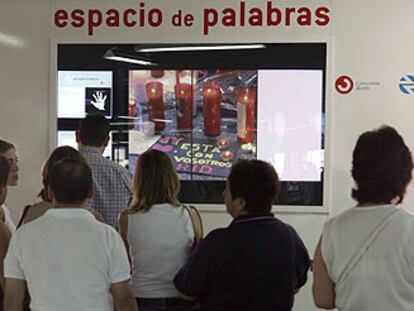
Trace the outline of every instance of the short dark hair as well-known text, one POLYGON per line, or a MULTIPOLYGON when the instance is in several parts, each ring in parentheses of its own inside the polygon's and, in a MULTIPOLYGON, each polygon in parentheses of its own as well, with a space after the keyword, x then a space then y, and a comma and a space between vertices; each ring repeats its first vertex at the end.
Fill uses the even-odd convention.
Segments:
POLYGON ((366 132, 359 136, 353 152, 352 176, 357 186, 352 191, 352 197, 361 204, 366 203, 390 203, 393 198, 399 197, 398 204, 402 202, 407 185, 411 179, 412 175, 413 164, 411 152, 405 144, 403 139, 395 129, 389 126, 384 126, 376 130, 366 132))
POLYGON ((65 158, 55 163, 51 168, 48 174, 49 185, 57 202, 61 203, 74 204, 81 203, 85 201, 92 190, 93 185, 91 169, 81 160, 65 158))
POLYGON ((5 157, 1 156, 0 157, 0 187, 4 187, 7 186, 7 183, 10 170, 10 166, 9 162, 5 157))
POLYGON ((245 209, 252 215, 265 215, 270 213, 272 205, 280 190, 280 184, 278 176, 272 165, 266 162, 258 160, 241 160, 233 165, 230 173, 228 177, 228 185, 233 199, 239 198, 243 198, 246 203, 245 209))
POLYGON ((108 120, 101 114, 90 114, 80 122, 79 132, 79 136, 81 144, 87 146, 91 146, 98 147, 102 146, 106 138, 109 134, 110 130, 110 125, 108 120))
POLYGON ((7 152, 7 151, 11 149, 15 149, 15 146, 12 144, 4 140, 0 140, 0 155, 1 155, 7 152))

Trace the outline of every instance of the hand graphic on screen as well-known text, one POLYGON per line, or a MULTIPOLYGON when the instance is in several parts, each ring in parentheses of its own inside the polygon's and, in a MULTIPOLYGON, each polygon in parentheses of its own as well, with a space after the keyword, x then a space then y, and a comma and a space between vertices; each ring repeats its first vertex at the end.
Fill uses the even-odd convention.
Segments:
POLYGON ((99 110, 105 110, 105 101, 107 97, 103 92, 99 91, 98 91, 94 94, 93 95, 94 101, 91 100, 91 102, 89 102, 99 110))

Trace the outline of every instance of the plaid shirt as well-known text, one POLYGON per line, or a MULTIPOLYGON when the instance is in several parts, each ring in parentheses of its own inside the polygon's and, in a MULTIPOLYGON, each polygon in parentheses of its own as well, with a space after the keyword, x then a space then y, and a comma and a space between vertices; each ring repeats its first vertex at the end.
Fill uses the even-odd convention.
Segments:
POLYGON ((95 209, 103 215, 105 222, 115 228, 117 227, 117 218, 119 213, 128 207, 131 197, 131 177, 127 169, 112 161, 102 156, 98 148, 89 146, 80 146, 79 150, 88 162, 92 171, 94 186, 94 193, 92 198, 89 203, 89 206, 95 209))

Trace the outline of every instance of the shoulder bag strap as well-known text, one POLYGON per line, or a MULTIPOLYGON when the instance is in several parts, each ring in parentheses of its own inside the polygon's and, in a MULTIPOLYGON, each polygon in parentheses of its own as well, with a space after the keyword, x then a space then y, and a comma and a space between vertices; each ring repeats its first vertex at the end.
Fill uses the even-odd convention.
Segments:
POLYGON ((338 279, 336 283, 336 287, 338 287, 344 282, 351 272, 357 265, 361 260, 363 256, 366 252, 373 244, 380 234, 384 229, 390 221, 399 211, 397 208, 389 214, 380 222, 375 226, 367 236, 367 237, 362 243, 358 249, 357 249, 344 266, 343 271, 339 275, 338 279))
POLYGON ((194 206, 190 205, 183 205, 183 207, 188 213, 190 217, 194 231, 195 241, 198 242, 203 238, 203 225, 201 216, 198 210, 194 206))
POLYGON ((19 222, 18 223, 16 227, 16 229, 20 228, 24 223, 24 220, 28 212, 32 205, 26 205, 23 210, 20 216, 19 222))

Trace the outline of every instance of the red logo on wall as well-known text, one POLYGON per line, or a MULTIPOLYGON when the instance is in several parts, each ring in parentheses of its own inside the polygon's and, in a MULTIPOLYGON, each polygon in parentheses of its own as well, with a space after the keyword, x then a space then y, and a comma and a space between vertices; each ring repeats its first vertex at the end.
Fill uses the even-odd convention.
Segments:
POLYGON ((335 86, 337 92, 343 95, 350 93, 352 90, 354 85, 353 81, 349 76, 343 75, 336 79, 335 86))

